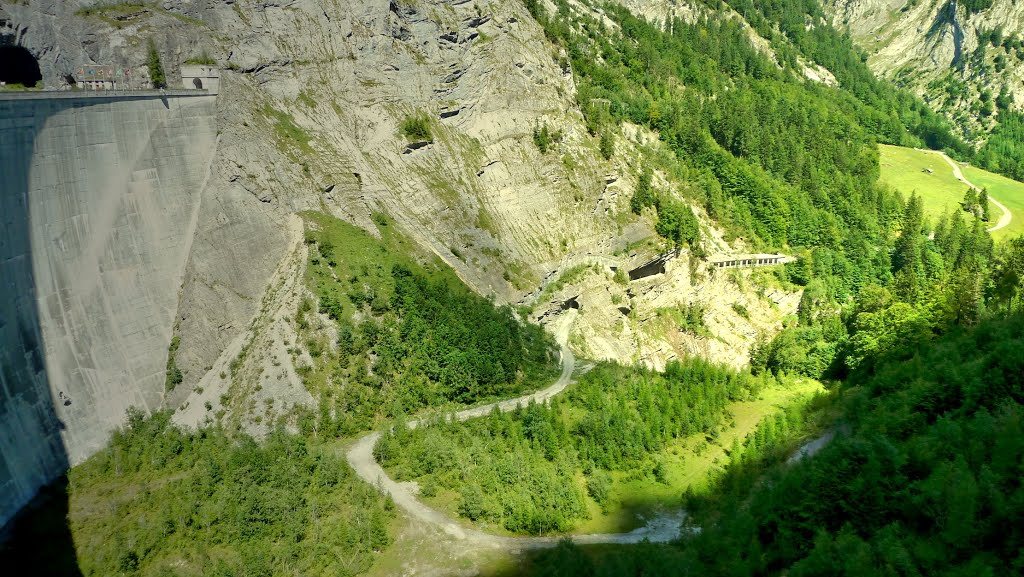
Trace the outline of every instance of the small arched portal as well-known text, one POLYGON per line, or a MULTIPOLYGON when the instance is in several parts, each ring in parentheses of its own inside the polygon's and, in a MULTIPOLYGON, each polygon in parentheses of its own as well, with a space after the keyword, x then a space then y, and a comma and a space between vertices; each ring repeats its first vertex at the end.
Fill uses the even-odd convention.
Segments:
POLYGON ((666 266, 665 262, 661 257, 648 263, 629 271, 628 276, 630 281, 636 280, 659 274, 666 274, 666 266))
POLYGON ((203 83, 201 79, 197 77, 193 79, 193 85, 195 89, 203 89, 203 83))
POLYGON ((28 87, 35 87, 43 80, 38 61, 28 50, 20 46, 0 46, 0 81, 9 84, 18 84, 28 87))

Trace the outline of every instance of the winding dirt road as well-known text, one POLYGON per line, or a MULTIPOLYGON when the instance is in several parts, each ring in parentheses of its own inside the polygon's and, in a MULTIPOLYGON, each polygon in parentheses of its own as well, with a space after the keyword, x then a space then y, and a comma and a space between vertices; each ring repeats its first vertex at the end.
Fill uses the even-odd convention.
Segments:
MULTIPOLYGON (((426 505, 414 495, 411 483, 399 483, 390 478, 373 456, 373 449, 380 436, 380 431, 363 436, 348 449, 346 456, 349 463, 360 477, 391 496, 396 505, 418 521, 436 526, 455 538, 480 546, 510 549, 520 549, 552 546, 567 536, 533 537, 511 537, 495 535, 463 526, 449 516, 426 505)), ((454 417, 461 421, 487 415, 496 407, 504 413, 531 402, 543 402, 561 392, 570 383, 576 360, 567 344, 569 330, 577 312, 570 309, 561 321, 556 337, 561 346, 562 371, 555 383, 544 389, 531 394, 458 412, 454 417)), ((637 543, 646 540, 653 542, 669 542, 679 537, 684 514, 678 513, 656 517, 645 526, 628 533, 570 535, 571 540, 578 544, 637 543)), ((414 429, 421 421, 409 421, 408 426, 414 429)))
MULTIPOLYGON (((1012 214, 1007 207, 989 195, 988 200, 1002 211, 1002 214, 996 225, 987 229, 988 232, 994 232, 1008 226, 1012 220, 1012 214)), ((963 182, 976 191, 980 192, 980 188, 966 179, 963 174, 959 165, 949 157, 943 151, 930 151, 941 156, 952 168, 954 176, 959 180, 963 182)))

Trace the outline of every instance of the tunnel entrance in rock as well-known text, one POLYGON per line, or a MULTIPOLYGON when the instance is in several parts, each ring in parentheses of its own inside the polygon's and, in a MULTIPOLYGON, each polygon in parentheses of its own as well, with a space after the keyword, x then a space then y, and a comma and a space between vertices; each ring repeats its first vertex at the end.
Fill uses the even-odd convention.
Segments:
POLYGON ((0 81, 9 84, 19 84, 28 87, 35 87, 43 80, 38 61, 28 50, 20 46, 0 46, 0 81))
POLYGON ((629 271, 628 276, 630 281, 636 280, 647 277, 666 273, 666 266, 665 261, 660 258, 653 261, 629 271))
POLYGON ((198 78, 194 78, 193 81, 193 85, 195 89, 203 89, 203 85, 202 80, 198 78))
POLYGON ((578 299, 580 297, 576 296, 563 302, 561 306, 561 310, 566 310, 573 309, 580 310, 581 306, 578 299))

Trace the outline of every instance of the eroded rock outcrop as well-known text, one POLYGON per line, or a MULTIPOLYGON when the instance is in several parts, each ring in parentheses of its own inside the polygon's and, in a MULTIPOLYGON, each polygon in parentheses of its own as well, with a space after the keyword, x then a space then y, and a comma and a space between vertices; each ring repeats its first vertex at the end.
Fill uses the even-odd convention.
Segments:
MULTIPOLYGON (((78 65, 96 63, 141 70, 150 38, 159 48, 172 85, 183 61, 209 57, 224 70, 215 110, 216 142, 190 227, 189 243, 175 299, 164 308, 179 342, 173 356, 184 382, 164 393, 162 379, 144 393, 160 400, 142 406, 178 408, 177 421, 193 425, 225 414, 257 433, 254 405, 267 401, 277 415, 312 401, 290 363, 295 335, 287 325, 302 295, 303 257, 300 211, 322 210, 372 231, 372 214, 385 211, 417 243, 443 258, 467 284, 501 302, 533 304, 548 280, 589 259, 628 263, 614 253, 623 246, 654 235, 648 220, 628 215, 628 205, 643 148, 657 145, 657 137, 628 127, 611 162, 599 156, 596 139, 587 133, 567 63, 518 0, 441 1, 229 0, 167 1, 128 11, 81 10, 94 2, 42 0, 7 7, 7 39, 28 49, 39 59, 46 87, 57 88, 78 65), (544 155, 533 142, 532 133, 543 122, 561 133, 561 141, 544 155), (424 117, 430 135, 402 129, 404 121, 424 117)), ((701 354, 738 364, 745 358, 754 328, 720 322, 744 290, 734 289, 709 313, 723 344, 703 345, 647 321, 657 310, 695 301, 694 286, 713 292, 727 285, 691 279, 688 263, 679 271, 668 268, 664 284, 649 284, 628 302, 612 303, 611 274, 580 291, 581 331, 596 357, 661 364, 676 354, 701 354)), ((706 217, 702 217, 710 243, 727 248, 706 217)), ((773 327, 774 315, 767 304, 753 316, 773 327)), ((166 352, 172 332, 158 334, 166 352)), ((116 415, 102 423, 108 430, 118 423, 116 415)), ((687 18, 689 7, 671 10, 687 18)), ((659 182, 667 191, 680 183, 659 182)))
POLYGON ((957 123, 962 129, 983 130, 991 127, 991 123, 970 109, 984 90, 997 95, 1005 86, 1013 95, 1018 108, 1024 103, 1024 52, 993 45, 989 33, 999 30, 1000 40, 1007 38, 1024 38, 1024 6, 1012 0, 994 0, 989 8, 974 13, 956 1, 932 2, 914 2, 907 0, 829 0, 823 3, 833 24, 848 29, 853 37, 870 55, 868 62, 873 71, 909 87, 952 118, 959 118, 957 123), (954 97, 946 88, 962 82, 967 92, 954 97), (995 63, 1000 56, 1003 64, 995 63))

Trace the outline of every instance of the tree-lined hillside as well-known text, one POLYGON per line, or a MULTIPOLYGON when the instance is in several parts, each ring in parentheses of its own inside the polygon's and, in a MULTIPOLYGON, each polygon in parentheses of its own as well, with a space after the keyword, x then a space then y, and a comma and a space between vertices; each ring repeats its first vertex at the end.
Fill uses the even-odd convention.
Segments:
MULTIPOLYGON (((679 466, 676 456, 689 447, 684 441, 698 436, 716 442, 737 425, 729 407, 738 402, 758 399, 767 388, 794 388, 774 397, 794 404, 806 388, 768 375, 757 377, 696 359, 669 363, 664 373, 604 363, 580 377, 580 382, 548 404, 531 403, 506 414, 496 411, 485 417, 462 422, 443 419, 409 430, 400 422, 379 440, 374 455, 396 479, 418 481, 423 496, 441 495, 441 502, 455 501, 457 515, 488 526, 498 526, 513 533, 540 534, 571 531, 593 515, 591 502, 601 511, 619 510, 639 495, 629 495, 624 487, 631 481, 649 478, 653 484, 667 484, 679 466)), ((702 451, 710 450, 706 442, 695 443, 696 455, 687 449, 682 459, 695 463, 689 469, 697 471, 702 451)), ((775 412, 776 407, 763 407, 758 414, 775 412)), ((696 483, 703 481, 704 474, 699 474, 696 483)))
POLYGON ((687 500, 692 523, 703 529, 674 545, 583 549, 568 544, 530 556, 518 574, 562 576, 711 574, 718 575, 1010 575, 1024 571, 1024 534, 1018 521, 1024 513, 1024 380, 1024 319, 1018 314, 1005 319, 986 321, 970 329, 959 329, 919 347, 913 355, 878 359, 871 374, 862 373, 846 382, 836 437, 813 457, 792 464, 784 461, 792 447, 783 442, 763 444, 754 451, 755 435, 735 455, 713 491, 687 500))
MULTIPOLYGON (((873 78, 841 35, 828 28, 805 36, 770 30, 763 23, 775 12, 759 5, 743 8, 771 42, 779 63, 751 42, 747 29, 730 13, 704 7, 695 23, 676 18, 662 26, 639 19, 623 7, 594 3, 607 21, 581 6, 557 1, 557 10, 549 14, 540 3, 527 3, 552 41, 564 47, 579 84, 577 98, 594 133, 616 132, 624 121, 652 128, 676 157, 660 168, 690 183, 677 193, 701 205, 733 234, 766 248, 815 247, 832 255, 835 275, 852 291, 869 282, 887 283, 892 271, 886 255, 901 228, 904 206, 899 196, 879 184, 878 143, 961 147, 942 120, 918 100, 873 78), (849 84, 835 88, 805 79, 796 56, 832 65, 849 84)), ((782 4, 785 14, 803 14, 801 6, 782 4)))
POLYGON ((303 299, 296 319, 303 341, 297 351, 305 349, 312 362, 300 369, 306 386, 319 397, 319 412, 303 419, 302 428, 332 436, 353 434, 371 427, 375 420, 448 403, 470 403, 489 398, 512 395, 528 387, 537 387, 550 377, 554 359, 553 341, 539 326, 522 321, 510 306, 496 306, 493 301, 472 293, 447 266, 422 252, 385 215, 375 215, 380 240, 343 221, 318 213, 309 213, 307 281, 316 298, 303 299))

